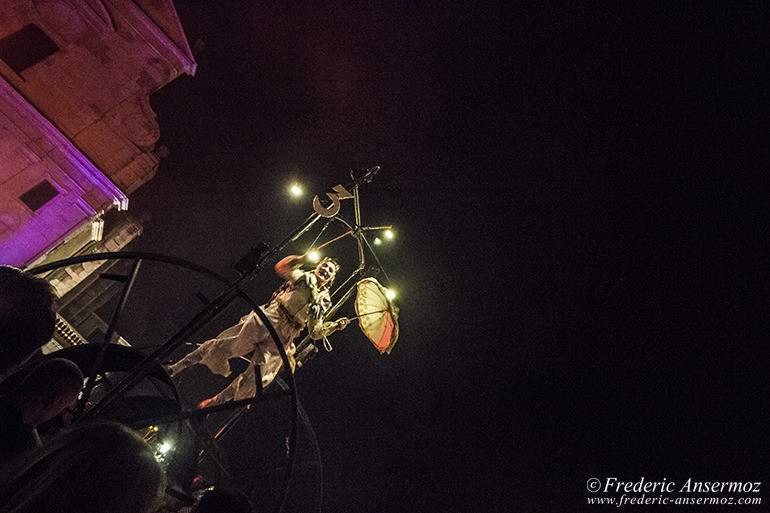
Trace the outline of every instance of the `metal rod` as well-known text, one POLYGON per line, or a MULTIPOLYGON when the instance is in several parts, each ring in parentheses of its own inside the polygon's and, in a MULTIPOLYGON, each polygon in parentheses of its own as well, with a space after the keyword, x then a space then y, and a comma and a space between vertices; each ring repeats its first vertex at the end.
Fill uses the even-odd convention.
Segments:
MULTIPOLYGON (((326 246, 346 236, 351 234, 351 231, 347 231, 341 235, 324 243, 316 248, 314 249, 321 249, 326 246)), ((392 229, 392 224, 387 226, 369 227, 361 227, 361 231, 377 230, 384 229, 392 229)))
POLYGON ((78 402, 75 417, 81 417, 95 385, 96 377, 98 374, 104 358, 114 336, 117 324, 131 291, 140 267, 142 259, 135 260, 127 280, 123 288, 120 298, 107 329, 104 338, 89 375, 83 392, 78 402))
POLYGON ((206 451, 206 453, 214 463, 222 480, 232 483, 232 477, 226 468, 224 455, 222 454, 207 428, 201 419, 187 421, 187 425, 206 451))
POLYGON ((368 241, 362 233, 360 236, 374 258, 380 270, 381 270, 387 281, 388 285, 390 285, 390 280, 388 276, 378 258, 376 254, 371 246, 368 241))
POLYGON ((361 223, 360 204, 360 200, 358 184, 357 183, 353 189, 354 203, 354 217, 356 228, 360 229, 361 223))
POLYGON ((387 312, 387 310, 383 309, 384 310, 372 311, 374 312, 369 312, 359 315, 358 316, 349 318, 349 320, 353 320, 358 319, 365 316, 370 315, 376 314, 378 313, 387 312))
POLYGON ((307 254, 313 249, 313 247, 318 240, 331 223, 331 220, 328 220, 324 225, 323 227, 316 237, 310 245, 308 250, 304 253, 307 254))
MULTIPOLYGON (((338 221, 345 225, 350 231, 353 236, 357 238, 357 234, 360 230, 352 225, 346 220, 342 216, 336 215, 333 219, 338 221)), ((363 252, 360 241, 356 241, 358 242, 359 256, 359 265, 353 274, 359 273, 361 271, 365 268, 365 263, 363 259, 363 252)))
POLYGON ((248 408, 248 405, 245 409, 241 409, 235 412, 229 417, 221 428, 213 435, 213 439, 217 440, 226 434, 229 430, 239 419, 243 417, 248 408))
MULTIPOLYGON (((289 448, 287 456, 287 469, 285 473, 284 488, 284 493, 276 505, 276 511, 280 512, 284 504, 290 481, 292 468, 296 452, 296 442, 298 427, 298 408, 299 404, 296 389, 293 372, 290 364, 286 363, 288 359, 283 346, 277 333, 267 317, 260 308, 255 311, 273 338, 282 357, 286 369, 293 393, 290 393, 290 397, 292 406, 291 429, 289 439, 289 448)), ((255 366, 255 372, 259 368, 255 366)))
MULTIPOLYGON (((357 289, 355 283, 336 304, 332 306, 326 314, 325 317, 329 317, 335 314, 338 309, 349 299, 352 294, 353 290, 357 289)), ((296 346, 295 354, 298 354, 313 341, 309 334, 296 346)))
POLYGON ((361 227, 360 201, 358 185, 356 185, 353 190, 354 202, 354 212, 355 226, 352 232, 353 235, 356 239, 359 256, 359 270, 362 270, 365 266, 365 256, 362 241, 361 243, 360 237, 362 236, 361 227))
POLYGON ((317 247, 316 249, 320 249, 350 234, 352 232, 348 231, 341 235, 317 247))
POLYGON ((224 403, 207 407, 184 411, 178 413, 161 416, 138 420, 131 423, 130 426, 135 429, 157 425, 161 425, 168 424, 189 419, 199 419, 211 414, 239 408, 253 404, 258 402, 271 400, 292 395, 291 391, 281 391, 275 393, 234 401, 228 401, 224 403))
POLYGON ((356 269, 341 285, 331 294, 332 299, 340 290, 342 290, 349 281, 355 277, 359 270, 360 269, 356 269))

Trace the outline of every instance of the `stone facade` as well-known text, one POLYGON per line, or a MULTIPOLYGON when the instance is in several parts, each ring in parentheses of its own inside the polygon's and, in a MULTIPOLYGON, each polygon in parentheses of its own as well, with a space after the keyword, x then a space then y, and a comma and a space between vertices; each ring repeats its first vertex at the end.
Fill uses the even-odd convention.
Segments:
POLYGON ((27 267, 87 225, 99 222, 100 215, 113 208, 126 209, 130 193, 154 176, 159 159, 154 150, 160 132, 149 102, 149 95, 183 73, 194 74, 196 65, 170 0, 52 0, 36 1, 10 0, 0 11, 0 263, 27 267))
MULTIPOLYGON (((128 207, 128 195, 151 178, 160 162, 154 148, 159 138, 159 128, 149 102, 150 95, 183 73, 193 75, 196 65, 171 0, 7 0, 0 9, 0 264, 28 267, 83 254, 121 250, 143 230, 139 222, 124 212, 128 207)), ((99 261, 60 268, 45 274, 62 300, 55 339, 45 348, 46 352, 99 337, 106 327, 94 311, 115 293, 116 285, 98 277, 115 265, 115 261, 99 261)), ((117 343, 127 343, 116 334, 117 343)))

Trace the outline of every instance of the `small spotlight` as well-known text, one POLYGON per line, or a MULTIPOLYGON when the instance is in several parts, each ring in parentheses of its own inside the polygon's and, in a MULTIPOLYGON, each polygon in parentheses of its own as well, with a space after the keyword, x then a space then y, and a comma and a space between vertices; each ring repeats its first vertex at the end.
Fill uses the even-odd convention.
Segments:
POLYGON ((376 237, 373 242, 375 246, 376 245, 380 245, 382 244, 382 240, 378 237, 376 237))
POLYGON ((392 230, 387 230, 384 232, 384 236, 388 239, 392 239, 394 238, 394 234, 392 230))
POLYGON ((313 250, 308 253, 308 259, 312 262, 316 262, 320 260, 320 255, 317 251, 313 250))
POLYGON ((169 442, 164 442, 158 447, 158 451, 162 454, 166 454, 167 453, 171 450, 172 446, 173 445, 169 442))
POLYGON ((290 186, 289 191, 292 196, 297 197, 301 196, 303 194, 303 190, 301 186, 299 184, 295 183, 290 186))
POLYGON ((391 289, 386 289, 386 297, 391 300, 395 298, 396 296, 396 292, 391 289))

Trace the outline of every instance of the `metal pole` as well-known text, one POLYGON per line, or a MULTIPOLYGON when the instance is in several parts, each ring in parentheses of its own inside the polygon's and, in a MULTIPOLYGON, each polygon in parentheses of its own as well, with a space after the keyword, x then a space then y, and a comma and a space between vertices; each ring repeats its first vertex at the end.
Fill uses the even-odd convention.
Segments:
MULTIPOLYGON (((356 290, 356 285, 354 284, 337 303, 330 308, 325 317, 329 317, 335 314, 339 309, 351 296, 354 290, 356 290)), ((300 354, 308 345, 312 343, 312 340, 309 333, 300 343, 296 345, 296 349, 295 353, 300 354)))
POLYGON ((156 425, 168 424, 189 419, 198 419, 206 416, 210 414, 239 408, 263 401, 272 400, 290 395, 292 391, 280 391, 275 393, 234 401, 228 401, 222 404, 205 407, 162 416, 138 420, 131 422, 131 426, 135 429, 156 425))
POLYGON ((115 332, 118 321, 132 288, 142 261, 141 259, 135 260, 130 273, 126 278, 126 282, 117 306, 114 312, 100 348, 89 375, 83 392, 77 406, 76 414, 76 418, 81 416, 93 390, 102 362, 110 345, 115 332))

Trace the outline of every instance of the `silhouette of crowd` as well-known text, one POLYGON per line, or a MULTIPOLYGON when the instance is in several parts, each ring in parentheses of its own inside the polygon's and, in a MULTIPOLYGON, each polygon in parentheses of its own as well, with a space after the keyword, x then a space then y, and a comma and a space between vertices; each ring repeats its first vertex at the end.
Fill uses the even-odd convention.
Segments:
MULTIPOLYGON (((119 423, 96 420, 68 425, 67 421, 59 423, 59 430, 41 437, 37 427, 57 418, 72 413, 83 387, 83 371, 68 359, 44 357, 41 348, 54 336, 56 295, 49 282, 13 267, 0 265, 0 513, 81 513, 149 513, 175 511, 164 498, 167 476, 153 449, 134 431, 119 423)), ((248 499, 238 492, 220 488, 210 488, 195 498, 191 496, 182 510, 203 513, 213 511, 252 512, 248 499)))

